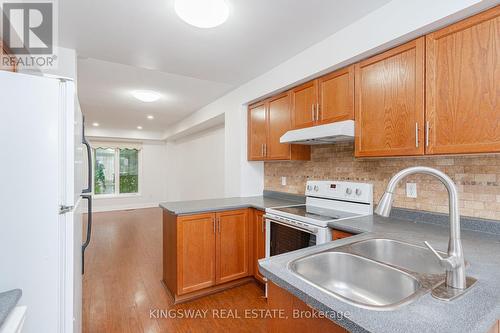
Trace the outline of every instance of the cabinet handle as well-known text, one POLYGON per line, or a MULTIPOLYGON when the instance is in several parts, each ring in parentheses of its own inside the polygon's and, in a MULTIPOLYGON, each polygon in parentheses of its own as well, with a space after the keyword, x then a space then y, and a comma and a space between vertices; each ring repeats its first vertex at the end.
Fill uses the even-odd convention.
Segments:
POLYGON ((265 221, 263 216, 261 219, 262 233, 266 232, 265 231, 265 221))
POLYGON ((312 120, 314 123, 315 119, 315 108, 314 104, 311 105, 311 110, 312 120))
POLYGON ((218 228, 218 232, 220 235, 221 231, 221 227, 220 218, 221 217, 217 218, 218 228))
POLYGON ((430 124, 428 120, 426 123, 425 144, 425 146, 428 147, 429 145, 429 140, 430 124))
POLYGON ((320 107, 318 102, 316 105, 316 121, 319 121, 320 107))
POLYGON ((415 138, 415 143, 417 149, 419 146, 419 128, 418 121, 415 125, 415 133, 416 137, 415 138))
POLYGON ((213 221, 213 232, 215 235, 216 231, 216 219, 214 216, 213 221))
POLYGON ((264 144, 264 156, 267 156, 267 144, 264 144))
POLYGON ((264 144, 261 144, 261 156, 264 157, 264 144))

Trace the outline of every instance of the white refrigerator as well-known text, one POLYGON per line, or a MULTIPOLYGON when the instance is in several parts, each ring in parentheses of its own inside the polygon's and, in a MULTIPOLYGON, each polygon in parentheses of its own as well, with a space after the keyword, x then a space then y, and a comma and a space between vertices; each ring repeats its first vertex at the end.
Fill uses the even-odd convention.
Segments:
POLYGON ((19 288, 23 291, 19 304, 27 306, 23 332, 81 332, 83 254, 84 233, 88 245, 91 223, 91 163, 89 146, 84 137, 82 116, 76 95, 75 84, 71 80, 0 71, 0 140, 2 147, 0 154, 0 291, 19 288), (82 221, 83 206, 89 210, 88 221, 82 221), (89 163, 89 175, 83 175, 83 163, 89 163), (81 204, 88 199, 88 205, 81 204))

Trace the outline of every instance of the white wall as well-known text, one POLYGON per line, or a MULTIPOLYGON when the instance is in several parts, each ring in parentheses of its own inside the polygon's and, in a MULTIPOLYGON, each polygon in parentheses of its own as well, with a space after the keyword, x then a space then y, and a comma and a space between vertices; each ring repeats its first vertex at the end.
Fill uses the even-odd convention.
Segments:
POLYGON ((257 78, 241 86, 186 118, 165 131, 165 138, 175 136, 225 113, 225 196, 254 195, 262 193, 263 187, 263 162, 248 162, 246 158, 246 104, 257 99, 285 89, 308 79, 357 61, 456 21, 497 4, 498 0, 422 0, 418 1, 394 0, 348 26, 257 78))
POLYGON ((168 201, 188 200, 192 200, 224 197, 224 183, 225 179, 224 172, 225 168, 224 163, 225 129, 223 125, 219 125, 179 139, 175 141, 167 142, 166 149, 166 159, 167 197, 168 201))
MULTIPOLYGON (((94 195, 93 206, 94 212, 126 209, 152 207, 157 207, 159 202, 166 201, 166 182, 167 178, 166 167, 166 148, 164 142, 144 142, 142 145, 141 159, 142 159, 139 183, 141 195, 128 197, 108 198, 100 198, 94 195)), ((98 141, 104 141, 101 137, 98 141)))

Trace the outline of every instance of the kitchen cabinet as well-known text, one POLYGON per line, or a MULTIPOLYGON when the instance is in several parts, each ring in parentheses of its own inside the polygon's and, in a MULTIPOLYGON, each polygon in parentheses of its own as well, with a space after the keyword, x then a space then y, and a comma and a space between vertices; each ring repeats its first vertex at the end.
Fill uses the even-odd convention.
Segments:
POLYGON ((426 154, 486 153, 500 151, 500 5, 489 10, 432 33, 426 36, 426 118, 428 131, 426 154))
POLYGON ((317 79, 305 83, 291 90, 292 108, 292 127, 296 129, 330 123, 338 121, 354 119, 354 66, 351 66, 335 71, 317 79))
POLYGON ((287 93, 283 93, 266 100, 249 106, 248 111, 248 160, 253 161, 284 160, 310 160, 310 147, 302 145, 284 144, 280 143, 280 137, 291 129, 290 110, 290 95, 287 93))
POLYGON ((424 151, 423 139, 424 135, 424 70, 425 38, 422 37, 360 62, 355 65, 355 116, 356 121, 355 138, 355 153, 356 157, 422 155, 424 151))
POLYGON ((215 267, 216 261, 216 250, 215 243, 216 237, 215 222, 213 214, 198 214, 200 215, 182 216, 178 218, 178 244, 180 252, 178 256, 178 286, 180 295, 212 286, 216 283, 215 267))
POLYGON ((258 260, 264 258, 265 258, 265 246, 266 230, 266 226, 264 216, 264 212, 259 210, 254 210, 253 218, 254 230, 254 276, 259 282, 265 283, 265 278, 260 272, 258 266, 258 260))
POLYGON ((248 110, 248 160, 263 160, 265 157, 264 150, 267 143, 267 116, 266 103, 263 102, 250 106, 248 110))
POLYGON ((253 266, 250 262, 251 255, 250 246, 248 209, 178 216, 163 210, 163 284, 174 299, 175 303, 183 302, 195 298, 232 287, 252 280, 251 273, 253 266))
POLYGON ((313 126, 315 124, 316 114, 316 108, 318 103, 317 92, 317 81, 313 80, 305 83, 291 90, 292 108, 292 127, 296 129, 313 126))
POLYGON ((354 119, 354 65, 347 67, 326 75, 318 79, 318 89, 319 99, 317 108, 316 125, 325 124, 340 121, 354 119))
POLYGON ((249 274, 248 264, 249 256, 249 247, 248 236, 249 232, 248 213, 248 209, 238 210, 216 213, 217 232, 216 243, 216 283, 219 284, 245 277, 249 274))
POLYGON ((332 239, 335 240, 341 239, 349 237, 354 236, 354 234, 339 230, 335 229, 332 229, 332 239))
POLYGON ((269 309, 278 309, 284 312, 283 319, 278 316, 273 317, 268 320, 268 332, 293 332, 314 333, 319 332, 342 333, 349 332, 326 317, 314 317, 313 314, 318 311, 313 309, 301 300, 273 283, 268 283, 268 305, 269 309))

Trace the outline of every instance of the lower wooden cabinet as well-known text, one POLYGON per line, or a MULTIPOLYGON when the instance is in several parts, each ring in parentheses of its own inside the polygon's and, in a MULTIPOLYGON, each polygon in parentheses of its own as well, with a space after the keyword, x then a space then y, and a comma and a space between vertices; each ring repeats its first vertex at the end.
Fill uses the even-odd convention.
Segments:
POLYGON ((300 299, 274 284, 270 282, 268 285, 268 307, 271 309, 278 309, 283 311, 283 317, 276 316, 268 320, 268 332, 272 332, 309 333, 323 332, 338 333, 346 333, 348 331, 327 318, 311 318, 308 316, 316 311, 310 307, 300 299))
POLYGON ((163 283, 172 295, 175 302, 178 302, 201 296, 205 293, 214 292, 246 278, 253 279, 249 276, 253 267, 250 263, 251 254, 249 240, 249 209, 237 210, 181 216, 173 215, 166 211, 163 212, 163 283))
POLYGON ((265 257, 265 247, 266 229, 266 225, 264 217, 264 212, 259 210, 254 210, 253 214, 254 236, 254 276, 259 282, 265 283, 265 277, 260 273, 258 265, 258 260, 265 257))
POLYGON ((248 209, 239 210, 216 213, 216 222, 217 226, 216 237, 216 283, 218 284, 227 282, 248 276, 249 272, 248 264, 249 256, 249 247, 248 236, 249 232, 248 219, 248 209))
POLYGON ((182 216, 177 219, 178 259, 178 294, 180 295, 209 287, 215 285, 216 281, 215 267, 216 261, 216 249, 215 245, 216 237, 215 227, 213 214, 202 214, 190 216, 182 216))
POLYGON ((333 229, 331 230, 332 234, 332 240, 336 240, 345 238, 349 237, 354 236, 354 234, 339 230, 335 229, 333 229))

